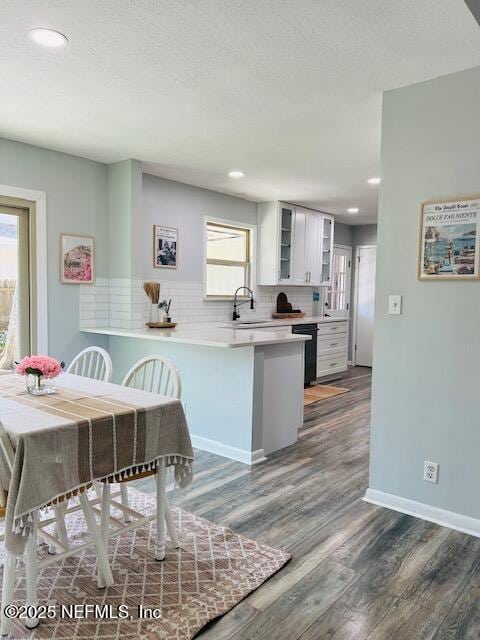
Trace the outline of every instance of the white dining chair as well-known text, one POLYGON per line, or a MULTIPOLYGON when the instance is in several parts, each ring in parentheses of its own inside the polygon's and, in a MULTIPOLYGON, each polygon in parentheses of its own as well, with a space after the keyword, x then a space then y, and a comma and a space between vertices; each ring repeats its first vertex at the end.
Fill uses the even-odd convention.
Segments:
MULTIPOLYGON (((37 608, 37 586, 39 570, 73 555, 91 546, 89 543, 75 548, 69 548, 67 535, 64 522, 64 516, 67 511, 61 509, 59 505, 53 505, 54 518, 39 520, 37 511, 32 514, 33 520, 31 533, 26 545, 24 556, 26 580, 26 606, 37 608), (55 547, 59 555, 38 561, 37 555, 38 537, 51 547, 55 547), (44 529, 55 522, 55 529, 53 535, 44 529)), ((82 509, 89 532, 96 550, 98 570, 103 576, 102 586, 112 586, 114 581, 104 543, 99 530, 85 489, 79 493, 80 506, 73 510, 82 509)), ((4 615, 5 607, 12 603, 15 586, 15 580, 19 569, 14 555, 5 549, 0 614, 0 635, 4 636, 10 633, 12 621, 4 615)), ((9 437, 0 421, 0 520, 5 520, 8 489, 12 473, 15 453, 9 437)), ((24 624, 31 630, 37 626, 39 621, 36 617, 29 617, 24 624)), ((0 541, 4 542, 5 535, 1 535, 0 541)))
MULTIPOLYGON (((111 357, 105 349, 95 346, 84 348, 73 360, 65 372, 81 376, 100 381, 106 382, 110 382, 112 377, 113 369, 111 357)), ((68 540, 67 535, 65 521, 65 515, 68 508, 68 501, 66 501, 57 508, 56 515, 58 523, 55 535, 57 535, 66 542, 68 540)), ((95 488, 97 494, 97 498, 101 500, 101 489, 97 482, 95 488)), ((50 553, 55 553, 55 549, 53 545, 50 546, 50 553)))
MULTIPOLYGON (((179 399, 181 395, 181 381, 177 369, 172 361, 160 355, 151 355, 143 358, 136 362, 127 373, 122 381, 122 385, 129 387, 151 392, 164 396, 179 399)), ((128 493, 126 482, 121 482, 120 485, 122 504, 128 508, 128 493)), ((124 512, 124 521, 129 523, 130 519, 128 512, 124 512)), ((153 470, 150 475, 154 475, 153 470)))
MULTIPOLYGON (((137 519, 144 518, 144 514, 134 511, 129 505, 127 483, 148 476, 155 476, 156 484, 156 518, 157 535, 155 545, 155 559, 159 561, 165 559, 165 524, 174 548, 180 547, 169 503, 166 497, 166 464, 162 459, 155 470, 140 472, 126 479, 118 478, 114 480, 120 484, 121 502, 113 504, 122 511, 125 523, 130 522, 132 514, 137 519)), ((173 361, 158 355, 152 355, 140 359, 125 375, 122 385, 154 393, 176 399, 180 399, 181 391, 181 380, 173 361)), ((101 522, 101 535, 106 549, 108 547, 109 527, 110 521, 116 521, 110 517, 110 490, 109 483, 105 481, 102 495, 101 522)), ((99 586, 103 585, 102 577, 99 572, 98 581, 99 586)))
POLYGON ((122 385, 151 392, 171 398, 180 399, 181 395, 181 381, 177 369, 172 361, 160 355, 150 355, 139 360, 127 373, 122 381, 122 385))
POLYGON ((111 381, 113 369, 111 357, 107 351, 100 347, 93 346, 83 349, 73 360, 65 372, 101 381, 108 382, 111 381))

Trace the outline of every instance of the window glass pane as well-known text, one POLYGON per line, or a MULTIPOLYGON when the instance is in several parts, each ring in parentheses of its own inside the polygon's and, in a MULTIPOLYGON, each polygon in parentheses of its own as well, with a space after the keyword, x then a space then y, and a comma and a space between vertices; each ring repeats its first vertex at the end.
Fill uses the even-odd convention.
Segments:
POLYGON ((247 279, 247 268, 240 266, 207 264, 207 295, 218 296, 233 296, 236 289, 241 286, 248 286, 247 279))
POLYGON ((9 367, 17 354, 15 323, 15 313, 14 298, 18 274, 18 215, 0 214, 0 369, 9 367))
POLYGON ((246 262, 248 253, 248 230, 225 227, 209 223, 207 226, 207 259, 213 259, 239 261, 246 262))

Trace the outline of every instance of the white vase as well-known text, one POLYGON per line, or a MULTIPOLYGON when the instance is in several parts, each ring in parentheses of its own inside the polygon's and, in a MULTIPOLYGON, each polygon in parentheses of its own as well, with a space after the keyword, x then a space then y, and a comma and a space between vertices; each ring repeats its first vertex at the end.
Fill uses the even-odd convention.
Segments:
POLYGON ((153 323, 158 323, 159 321, 159 312, 158 305, 156 304, 151 304, 150 306, 149 321, 153 323))

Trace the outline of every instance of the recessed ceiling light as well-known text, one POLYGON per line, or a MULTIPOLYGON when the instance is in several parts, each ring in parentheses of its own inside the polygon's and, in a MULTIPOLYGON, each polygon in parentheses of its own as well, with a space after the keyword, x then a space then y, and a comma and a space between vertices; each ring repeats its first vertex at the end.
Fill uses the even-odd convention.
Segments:
POLYGON ((377 185, 381 183, 381 178, 377 177, 375 177, 367 180, 368 183, 372 185, 377 185))
POLYGON ((30 30, 29 35, 32 40, 36 43, 43 46, 53 48, 57 48, 65 46, 68 42, 67 37, 61 33, 52 29, 44 28, 35 28, 30 30))
POLYGON ((347 209, 348 213, 357 213, 359 212, 359 208, 353 207, 347 209))
POLYGON ((241 178, 245 176, 244 172, 237 170, 233 170, 228 173, 229 177, 234 178, 241 178))

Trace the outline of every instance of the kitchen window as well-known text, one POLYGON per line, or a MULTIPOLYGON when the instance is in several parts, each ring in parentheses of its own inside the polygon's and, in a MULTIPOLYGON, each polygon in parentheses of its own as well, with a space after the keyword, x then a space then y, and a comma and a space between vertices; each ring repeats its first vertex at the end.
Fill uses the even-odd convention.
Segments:
POLYGON ((246 286, 251 288, 252 274, 251 262, 252 228, 206 220, 206 262, 205 293, 207 298, 231 298, 238 287, 246 286))

